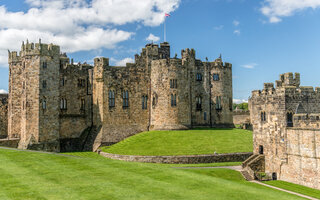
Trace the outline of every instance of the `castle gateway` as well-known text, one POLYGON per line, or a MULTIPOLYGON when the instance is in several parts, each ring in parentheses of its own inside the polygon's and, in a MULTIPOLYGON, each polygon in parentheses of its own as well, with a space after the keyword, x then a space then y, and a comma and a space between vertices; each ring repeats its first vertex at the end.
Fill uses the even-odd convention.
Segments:
POLYGON ((20 139, 18 148, 27 149, 34 149, 50 151, 95 150, 101 145, 106 145, 115 143, 137 133, 150 130, 159 130, 186 129, 196 127, 227 127, 232 126, 232 65, 228 63, 223 63, 221 57, 212 62, 203 62, 195 58, 195 51, 191 49, 182 50, 180 58, 170 58, 170 43, 149 44, 144 47, 140 55, 135 55, 135 63, 128 63, 123 67, 109 66, 109 58, 94 58, 94 66, 86 64, 75 64, 64 54, 60 54, 60 46, 26 42, 22 44, 20 53, 14 52, 9 52, 9 89, 8 112, 8 139, 20 139))

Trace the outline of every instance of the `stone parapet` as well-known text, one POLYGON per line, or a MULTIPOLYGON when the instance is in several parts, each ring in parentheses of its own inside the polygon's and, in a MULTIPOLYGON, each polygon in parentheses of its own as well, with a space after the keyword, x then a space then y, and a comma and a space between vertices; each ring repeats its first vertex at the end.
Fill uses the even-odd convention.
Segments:
POLYGON ((118 160, 133 162, 155 163, 176 164, 190 164, 207 163, 228 162, 242 162, 249 158, 249 157, 254 154, 250 152, 241 153, 219 154, 214 154, 196 155, 192 155, 170 156, 143 156, 129 155, 125 155, 113 154, 104 152, 100 152, 100 156, 101 155, 105 157, 113 159, 118 160))

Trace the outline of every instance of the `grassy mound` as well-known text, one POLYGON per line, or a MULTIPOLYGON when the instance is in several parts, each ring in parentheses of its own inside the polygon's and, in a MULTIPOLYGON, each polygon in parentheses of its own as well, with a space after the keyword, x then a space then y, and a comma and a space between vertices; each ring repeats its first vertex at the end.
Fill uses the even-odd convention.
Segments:
POLYGON ((237 129, 195 129, 191 130, 167 131, 156 131, 144 132, 128 138, 116 144, 109 147, 101 147, 102 151, 110 153, 126 155, 192 155, 220 153, 248 152, 252 152, 253 143, 252 142, 252 132, 247 130, 237 129))
POLYGON ((271 199, 302 199, 298 197, 253 183, 244 181, 240 174, 237 172, 226 169, 206 169, 202 170, 196 169, 176 169, 160 165, 115 161, 101 157, 93 153, 82 153, 67 155, 60 155, 41 153, 0 149, 0 169, 1 173, 0 180, 0 199, 70 199, 139 199, 143 200, 158 199, 222 199, 226 200, 231 199, 250 199, 254 200, 271 199))

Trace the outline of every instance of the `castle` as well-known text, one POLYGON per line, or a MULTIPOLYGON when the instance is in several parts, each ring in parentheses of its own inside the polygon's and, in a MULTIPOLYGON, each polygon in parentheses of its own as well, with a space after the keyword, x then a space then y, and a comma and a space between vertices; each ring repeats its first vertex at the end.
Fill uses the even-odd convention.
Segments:
POLYGON ((249 172, 252 176, 256 176, 258 172, 264 172, 272 179, 278 179, 315 188, 320 190, 320 93, 320 88, 306 87, 300 86, 300 73, 286 73, 280 75, 280 80, 276 80, 276 87, 271 83, 265 83, 263 90, 257 90, 252 92, 252 96, 249 100, 250 115, 253 128, 254 155, 244 162, 243 166, 247 168, 249 172))
POLYGON ((232 65, 228 63, 223 63, 221 57, 212 62, 203 62, 197 59, 194 50, 186 49, 181 51, 181 58, 170 58, 170 45, 166 42, 159 44, 147 44, 140 54, 135 55, 135 63, 128 63, 124 66, 109 66, 109 58, 94 58, 94 66, 86 64, 74 64, 66 55, 60 52, 60 47, 56 45, 39 43, 34 44, 27 42, 22 44, 20 52, 9 52, 9 87, 8 110, 8 140, 18 140, 18 148, 52 151, 95 150, 101 145, 110 145, 137 133, 150 130, 159 130, 186 129, 196 127, 228 127, 233 125, 232 118, 232 65))

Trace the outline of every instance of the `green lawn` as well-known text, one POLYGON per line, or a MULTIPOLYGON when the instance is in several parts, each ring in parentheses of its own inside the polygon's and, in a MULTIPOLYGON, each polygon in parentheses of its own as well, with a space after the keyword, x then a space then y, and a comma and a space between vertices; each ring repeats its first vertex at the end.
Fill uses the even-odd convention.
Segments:
POLYGON ((101 157, 94 153, 80 153, 68 155, 60 154, 61 155, 0 149, 0 199, 19 199, 23 200, 30 199, 65 199, 69 200, 74 199, 80 200, 85 199, 103 200, 132 199, 146 200, 155 199, 195 199, 199 200, 204 199, 221 199, 225 200, 232 199, 249 199, 253 200, 274 199, 280 200, 281 199, 302 199, 298 197, 253 183, 245 181, 238 172, 225 169, 175 169, 161 165, 116 161, 101 157))
POLYGON ((281 188, 295 192, 309 196, 320 199, 320 190, 318 190, 311 188, 300 185, 287 182, 283 181, 267 181, 263 183, 281 188))
POLYGON ((237 129, 195 129, 191 130, 167 131, 155 131, 145 132, 135 135, 109 147, 101 147, 102 151, 116 154, 129 155, 192 155, 205 154, 222 153, 245 152, 252 152, 252 132, 247 130, 237 129))

